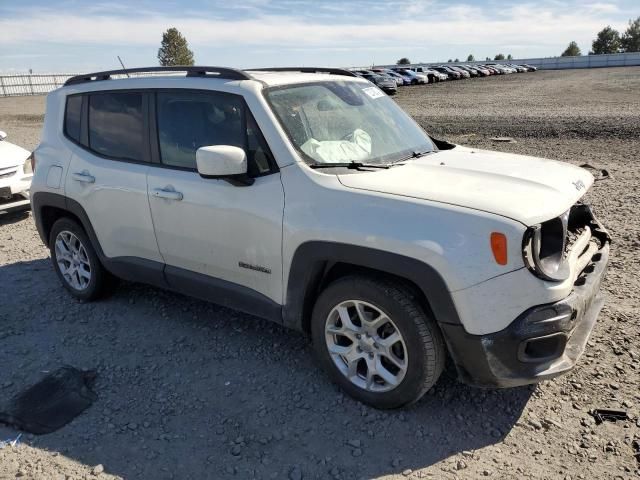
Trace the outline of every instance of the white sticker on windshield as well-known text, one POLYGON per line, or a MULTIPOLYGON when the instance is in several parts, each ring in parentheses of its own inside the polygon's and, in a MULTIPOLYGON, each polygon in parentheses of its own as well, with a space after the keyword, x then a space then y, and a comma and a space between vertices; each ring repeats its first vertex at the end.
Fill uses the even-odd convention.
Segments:
POLYGON ((363 89, 363 92, 373 99, 379 98, 385 96, 385 95, 379 88, 375 87, 369 87, 363 89))

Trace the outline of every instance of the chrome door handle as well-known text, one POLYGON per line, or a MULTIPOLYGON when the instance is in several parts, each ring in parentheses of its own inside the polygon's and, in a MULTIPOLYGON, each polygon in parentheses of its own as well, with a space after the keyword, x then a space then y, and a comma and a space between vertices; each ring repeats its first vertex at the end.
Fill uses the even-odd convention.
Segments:
POLYGON ((180 192, 158 188, 153 190, 153 194, 155 197, 168 199, 177 201, 181 201, 183 198, 183 194, 180 192))
POLYGON ((78 173, 73 173, 73 179, 80 182, 85 183, 95 183, 95 177, 86 172, 82 172, 78 173))

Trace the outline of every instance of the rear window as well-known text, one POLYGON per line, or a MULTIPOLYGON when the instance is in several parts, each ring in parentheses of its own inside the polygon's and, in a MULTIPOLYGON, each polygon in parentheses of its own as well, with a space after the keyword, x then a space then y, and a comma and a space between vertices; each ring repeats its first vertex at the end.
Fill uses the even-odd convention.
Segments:
POLYGON ((64 129, 65 133, 68 137, 76 142, 80 143, 81 122, 81 118, 82 96, 78 95, 67 97, 65 115, 64 129))
POLYGON ((143 93, 118 92, 111 93, 92 94, 89 98, 89 148, 99 154, 116 159, 143 161, 144 143, 143 93))

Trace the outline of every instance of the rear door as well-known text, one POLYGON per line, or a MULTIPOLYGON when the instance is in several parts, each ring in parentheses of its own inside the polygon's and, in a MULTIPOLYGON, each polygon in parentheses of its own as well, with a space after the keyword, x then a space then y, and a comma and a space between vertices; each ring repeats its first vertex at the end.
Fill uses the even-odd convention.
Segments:
POLYGON ((250 295, 257 291, 256 302, 282 302, 282 225, 284 194, 279 172, 255 121, 241 96, 222 92, 182 90, 157 91, 152 102, 152 117, 156 120, 152 128, 152 154, 159 160, 150 167, 148 177, 149 199, 159 249, 166 263, 165 276, 173 288, 210 299, 242 309, 243 305, 195 292, 209 289, 206 285, 232 296, 239 292, 250 295), (248 186, 236 185, 222 179, 207 179, 200 177, 196 170, 195 153, 198 148, 209 145, 232 145, 245 149, 254 183, 248 186))
POLYGON ((147 114, 149 95, 138 91, 109 91, 82 95, 82 119, 78 138, 76 125, 75 132, 65 130, 65 135, 75 146, 65 183, 66 195, 80 204, 88 216, 104 254, 109 258, 124 259, 139 258, 162 263, 154 233, 147 194, 147 183, 148 163, 150 158, 147 114))

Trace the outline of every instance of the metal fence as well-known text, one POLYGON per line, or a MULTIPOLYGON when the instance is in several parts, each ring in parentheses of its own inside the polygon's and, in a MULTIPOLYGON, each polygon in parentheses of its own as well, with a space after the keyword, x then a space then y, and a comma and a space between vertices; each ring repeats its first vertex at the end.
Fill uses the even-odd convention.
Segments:
POLYGON ((66 80, 76 74, 23 74, 21 75, 8 75, 0 76, 0 97, 34 95, 45 94, 63 85, 66 80))
MULTIPOLYGON (((24 96, 45 94, 63 85, 69 78, 79 74, 73 73, 61 73, 57 74, 32 74, 10 75, 0 76, 0 97, 17 96, 24 96)), ((111 75, 114 79, 119 78, 145 76, 154 76, 181 75, 181 72, 146 72, 144 73, 136 73, 111 75)))

